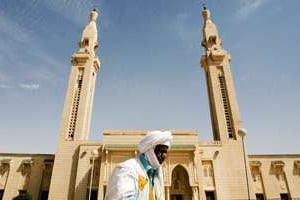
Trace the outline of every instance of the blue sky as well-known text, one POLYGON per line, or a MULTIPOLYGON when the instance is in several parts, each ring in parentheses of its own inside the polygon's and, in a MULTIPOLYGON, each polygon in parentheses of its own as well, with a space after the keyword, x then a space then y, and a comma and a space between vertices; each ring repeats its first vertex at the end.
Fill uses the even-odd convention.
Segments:
MULTIPOLYGON (((203 51, 200 45, 202 24, 201 9, 201 0, 154 0, 150 1, 144 0, 81 0, 25 0, 1 0, 0 9, 0 152, 54 153, 56 148, 61 117, 70 69, 70 56, 77 50, 82 28, 86 25, 89 11, 96 6, 101 10, 98 25, 100 47, 97 53, 101 60, 102 68, 98 71, 91 127, 91 140, 101 140, 101 134, 104 129, 194 129, 199 131, 201 140, 211 140, 212 136, 207 94, 203 70, 198 64, 203 51)), ((248 131, 246 142, 248 152, 253 154, 278 153, 300 153, 300 89, 300 68, 298 59, 300 55, 300 37, 299 14, 300 1, 296 0, 283 1, 279 0, 207 0, 206 4, 211 11, 213 21, 217 24, 225 49, 231 53, 232 59, 231 69, 233 76, 241 115, 244 126, 248 131)))

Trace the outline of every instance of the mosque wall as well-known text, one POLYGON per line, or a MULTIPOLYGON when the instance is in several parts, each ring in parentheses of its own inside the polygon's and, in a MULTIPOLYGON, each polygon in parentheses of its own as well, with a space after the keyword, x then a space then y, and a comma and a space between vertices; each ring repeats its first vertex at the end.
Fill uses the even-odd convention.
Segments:
POLYGON ((286 196, 290 199, 300 198, 300 155, 249 155, 249 163, 251 170, 251 183, 254 187, 254 194, 263 194, 266 199, 274 199, 283 198, 286 196))
MULTIPOLYGON (((247 179, 243 173, 244 169, 236 168, 234 162, 224 155, 225 147, 218 142, 199 142, 198 148, 174 146, 171 151, 167 160, 163 167, 163 171, 165 180, 165 189, 170 199, 175 198, 179 195, 194 199, 205 199, 205 196, 214 195, 214 199, 239 199, 229 195, 242 193, 247 195, 247 192, 240 189, 236 184, 244 184, 241 178, 247 179), (226 187, 221 184, 227 184, 226 187), (227 160, 226 163, 222 159, 227 160)), ((250 191, 251 199, 283 199, 287 196, 289 198, 300 198, 300 155, 249 155, 247 158, 247 164, 250 170, 248 176, 248 180, 250 191)), ((97 196, 101 200, 105 194, 105 190, 110 174, 117 163, 136 156, 137 152, 136 146, 125 148, 116 144, 105 145, 101 143, 92 142, 79 145, 78 155, 78 162, 75 170, 73 194, 67 194, 79 200, 87 199, 90 195, 93 197, 97 196)), ((18 195, 19 191, 27 191, 35 199, 46 199, 48 195, 53 167, 54 155, 46 154, 18 154, 0 153, 0 196, 3 200, 10 199, 18 195)), ((63 190, 58 190, 54 192, 60 193, 63 190)), ((235 160, 242 160, 239 156, 235 160)), ((62 175, 62 181, 66 177, 62 175)))
POLYGON ((19 194, 19 192, 27 192, 31 194, 34 199, 38 199, 43 196, 48 195, 51 178, 52 170, 54 159, 54 155, 46 154, 20 154, 0 153, 0 195, 1 199, 5 200, 11 199, 19 194))

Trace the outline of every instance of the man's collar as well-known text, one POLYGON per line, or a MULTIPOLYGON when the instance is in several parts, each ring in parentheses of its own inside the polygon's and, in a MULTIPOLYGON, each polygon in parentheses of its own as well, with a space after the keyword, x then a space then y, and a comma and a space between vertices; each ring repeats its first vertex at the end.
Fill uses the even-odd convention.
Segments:
POLYGON ((143 166, 146 171, 147 174, 152 186, 154 185, 154 178, 158 176, 158 169, 154 169, 150 164, 150 162, 146 159, 145 154, 140 154, 139 158, 143 166))
POLYGON ((146 171, 147 172, 152 169, 153 169, 153 168, 148 160, 146 159, 145 154, 140 154, 139 158, 143 166, 146 171))

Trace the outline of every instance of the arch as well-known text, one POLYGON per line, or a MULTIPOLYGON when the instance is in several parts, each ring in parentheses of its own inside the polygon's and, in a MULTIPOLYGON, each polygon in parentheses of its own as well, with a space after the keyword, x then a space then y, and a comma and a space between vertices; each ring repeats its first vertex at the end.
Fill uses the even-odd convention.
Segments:
MULTIPOLYGON (((196 175, 194 173, 193 169, 191 169, 185 164, 180 163, 180 164, 177 163, 170 168, 170 172, 173 172, 176 167, 181 166, 183 168, 184 168, 188 175, 189 181, 190 186, 195 185, 194 180, 191 178, 196 175), (191 174, 192 173, 194 174, 192 177, 191 174)), ((170 176, 168 178, 169 183, 172 183, 172 177, 170 173, 170 176)))
POLYGON ((171 171, 173 172, 175 168, 180 166, 180 167, 184 168, 187 172, 189 171, 187 166, 183 164, 176 164, 178 165, 174 165, 172 169, 171 167, 171 171))
POLYGON ((193 193, 192 194, 192 189, 190 185, 189 175, 188 172, 185 167, 179 164, 180 165, 175 166, 172 171, 171 178, 170 198, 170 200, 179 200, 192 199, 193 193))

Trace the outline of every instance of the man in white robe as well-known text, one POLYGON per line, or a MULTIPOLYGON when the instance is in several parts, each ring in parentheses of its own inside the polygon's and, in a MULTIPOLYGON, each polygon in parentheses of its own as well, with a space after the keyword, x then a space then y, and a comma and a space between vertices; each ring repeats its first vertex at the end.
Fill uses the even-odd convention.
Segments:
POLYGON ((172 139, 172 135, 170 131, 150 131, 141 140, 138 146, 139 151, 139 155, 135 158, 130 159, 117 165, 113 171, 108 183, 105 200, 165 200, 164 187, 162 168, 163 163, 167 157, 167 154, 171 147, 172 139))

